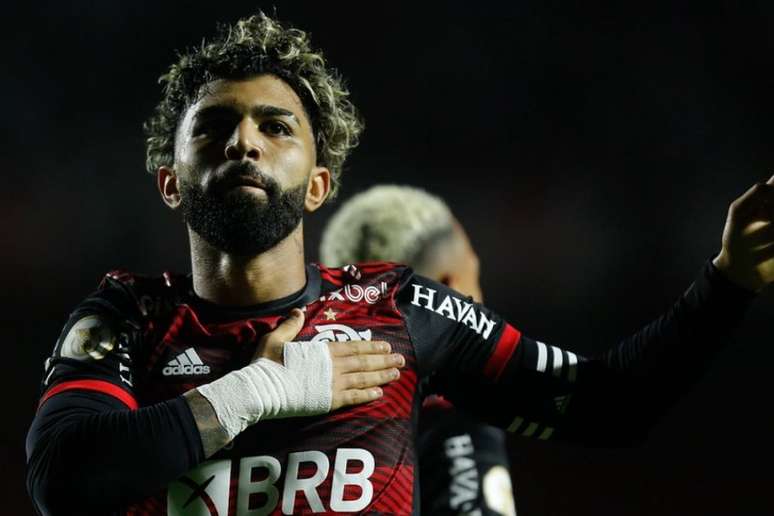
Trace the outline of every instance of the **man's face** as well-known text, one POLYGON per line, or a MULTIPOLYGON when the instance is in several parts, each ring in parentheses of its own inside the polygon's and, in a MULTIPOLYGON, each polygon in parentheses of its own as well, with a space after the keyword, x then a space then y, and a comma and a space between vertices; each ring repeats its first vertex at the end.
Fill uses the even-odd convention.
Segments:
POLYGON ((310 174, 315 167, 315 149, 313 133, 300 99, 286 83, 272 75, 263 75, 237 81, 218 80, 206 85, 199 100, 188 109, 179 127, 176 139, 175 168, 184 218, 192 230, 215 247, 230 254, 253 256, 272 248, 299 225, 303 213, 310 174))

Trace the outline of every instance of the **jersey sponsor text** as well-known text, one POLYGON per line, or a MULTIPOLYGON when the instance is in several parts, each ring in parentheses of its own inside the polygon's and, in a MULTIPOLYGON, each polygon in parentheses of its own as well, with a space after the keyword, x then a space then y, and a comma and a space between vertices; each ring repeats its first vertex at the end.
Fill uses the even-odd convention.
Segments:
POLYGON ((474 305, 471 303, 452 296, 446 295, 440 303, 435 304, 437 291, 423 286, 419 284, 412 284, 413 290, 413 297, 411 303, 444 316, 451 320, 464 324, 480 335, 485 339, 488 339, 495 325, 495 321, 487 318, 485 314, 475 309, 474 305))
MULTIPOLYGON (((282 514, 297 514, 302 508, 297 506, 300 499, 313 513, 332 512, 356 512, 364 509, 372 502, 374 490, 370 478, 375 469, 375 459, 368 450, 357 448, 338 448, 336 452, 332 469, 327 455, 320 451, 312 450, 295 452, 288 455, 286 471, 283 478, 282 466, 278 459, 270 455, 244 457, 239 460, 236 495, 236 516, 252 516, 273 514, 279 506, 282 514), (329 478, 331 483, 329 500, 323 500, 317 488, 329 478), (345 489, 353 485, 359 492, 359 496, 352 498, 350 489, 345 498, 345 489), (315 471, 310 474, 307 467, 311 465, 315 471), (302 464, 306 470, 301 473, 302 464)), ((230 484, 232 465, 232 460, 207 461, 168 486, 167 515, 172 516, 196 516, 227 515, 231 496, 230 484)))

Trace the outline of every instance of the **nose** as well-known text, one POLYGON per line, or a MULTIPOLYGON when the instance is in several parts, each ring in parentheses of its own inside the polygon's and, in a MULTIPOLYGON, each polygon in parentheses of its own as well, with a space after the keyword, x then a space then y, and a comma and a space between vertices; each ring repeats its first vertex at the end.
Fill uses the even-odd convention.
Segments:
POLYGON ((260 145, 260 141, 259 132, 252 120, 245 118, 236 126, 225 147, 225 157, 229 160, 241 161, 245 158, 256 161, 260 159, 262 152, 260 145))

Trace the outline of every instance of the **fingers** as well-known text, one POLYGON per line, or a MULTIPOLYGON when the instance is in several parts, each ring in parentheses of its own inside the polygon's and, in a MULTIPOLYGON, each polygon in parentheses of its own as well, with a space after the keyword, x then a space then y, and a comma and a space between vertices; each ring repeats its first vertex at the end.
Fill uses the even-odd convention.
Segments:
POLYGON ((337 380, 336 390, 365 389, 385 384, 398 379, 401 375, 397 368, 388 369, 371 372, 358 372, 341 375, 337 380))
MULTIPOLYGON (((774 259, 774 243, 770 243, 760 247, 752 252, 751 255, 754 262, 759 265, 774 259)), ((772 264, 768 264, 767 268, 771 268, 772 264)))
POLYGON ((277 326, 274 330, 263 337, 273 342, 284 342, 293 341, 301 330, 304 323, 304 314, 299 308, 294 308, 286 319, 277 326))
POLYGON ((378 387, 366 389, 352 389, 335 393, 332 402, 332 411, 342 407, 356 405, 366 403, 378 399, 383 395, 383 391, 378 387))
POLYGON ((392 368, 402 367, 406 364, 403 356, 399 354, 372 354, 370 355, 338 356, 333 358, 333 364, 334 370, 342 373, 359 372, 374 371, 392 368))
POLYGON ((745 246, 754 249, 774 243, 774 224, 770 222, 762 222, 760 221, 749 224, 742 232, 742 238, 745 246))
POLYGON ((774 205, 774 176, 765 183, 757 183, 750 188, 741 196, 731 203, 729 214, 732 219, 741 219, 745 220, 757 215, 768 215, 766 212, 771 210, 770 206, 774 205))
POLYGON ((282 363, 282 349, 285 342, 293 341, 297 337, 303 326, 305 317, 303 311, 295 307, 286 319, 279 324, 274 330, 266 334, 260 339, 252 360, 262 357, 269 358, 277 362, 282 363))
POLYGON ((333 342, 328 344, 331 353, 333 365, 333 400, 332 405, 334 409, 344 406, 354 405, 368 402, 382 396, 383 392, 378 386, 387 384, 400 378, 400 372, 398 368, 405 366, 406 362, 404 357, 397 353, 390 353, 391 346, 387 343, 379 341, 349 341, 345 342, 333 342))
POLYGON ((330 342, 329 347, 332 357, 337 357, 357 355, 376 354, 385 354, 390 352, 391 348, 389 343, 382 341, 366 341, 360 340, 358 341, 330 342))

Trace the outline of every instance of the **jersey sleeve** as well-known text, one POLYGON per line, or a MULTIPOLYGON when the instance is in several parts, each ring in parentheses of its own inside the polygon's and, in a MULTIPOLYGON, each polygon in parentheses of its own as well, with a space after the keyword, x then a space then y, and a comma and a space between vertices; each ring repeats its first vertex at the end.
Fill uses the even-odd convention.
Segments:
POLYGON ((46 361, 40 401, 41 406, 53 396, 67 391, 89 391, 101 393, 113 397, 130 410, 138 407, 133 389, 134 359, 141 345, 140 324, 140 312, 129 288, 116 279, 107 276, 98 290, 88 296, 70 315, 54 347, 52 354, 46 361))
POLYGON ((643 440, 648 431, 701 376, 714 356, 730 339, 754 295, 730 283, 709 261, 688 290, 661 316, 632 335, 588 358, 527 336, 493 312, 442 285, 407 272, 396 300, 405 320, 416 351, 421 375, 426 379, 427 392, 441 394, 457 406, 492 424, 519 435, 541 439, 559 439, 593 445, 612 446, 626 445, 643 440))
POLYGON ((142 350, 140 327, 141 309, 129 287, 117 279, 109 276, 97 291, 84 300, 71 314, 46 364, 40 403, 27 435, 27 488, 38 514, 49 516, 80 514, 124 514, 122 507, 156 492, 204 459, 199 432, 193 415, 185 399, 181 397, 141 407, 134 393, 134 365, 142 350))

